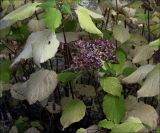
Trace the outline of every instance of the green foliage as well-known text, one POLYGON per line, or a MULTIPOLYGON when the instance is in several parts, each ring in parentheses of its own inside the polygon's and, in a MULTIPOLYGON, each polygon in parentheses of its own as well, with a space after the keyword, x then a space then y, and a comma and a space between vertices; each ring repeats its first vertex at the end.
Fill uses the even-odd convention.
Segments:
POLYGON ((123 71, 123 76, 126 77, 133 73, 136 69, 132 67, 126 67, 123 71))
POLYGON ((131 117, 127 119, 124 123, 117 125, 116 124, 114 128, 113 126, 111 133, 119 133, 117 132, 124 133, 136 133, 141 130, 145 128, 144 127, 142 123, 138 118, 131 117))
POLYGON ((116 125, 111 121, 109 121, 106 119, 99 121, 98 125, 100 128, 104 128, 111 129, 116 125))
POLYGON ((104 91, 115 96, 121 96, 122 87, 120 82, 118 78, 114 77, 103 77, 100 81, 102 87, 104 91))
POLYGON ((72 99, 70 100, 66 103, 66 104, 62 113, 62 115, 60 119, 61 123, 64 129, 65 128, 66 128, 72 124, 72 123, 80 121, 85 115, 86 107, 82 101, 78 99, 72 99))
POLYGON ((124 118, 125 114, 125 102, 123 97, 121 96, 122 97, 118 97, 110 95, 106 95, 103 100, 103 111, 108 119, 112 121, 116 124, 120 123, 123 118, 124 118))
POLYGON ((10 63, 12 63, 8 60, 4 61, 3 60, 0 64, 0 81, 9 82, 10 80, 10 76, 11 72, 10 63))
POLYGON ((117 47, 116 54, 116 55, 118 59, 118 64, 109 64, 110 68, 117 73, 117 74, 121 72, 125 64, 126 60, 126 55, 124 51, 122 49, 118 48, 117 47))
POLYGON ((59 73, 58 76, 58 81, 65 83, 66 83, 75 79, 79 74, 78 73, 68 72, 61 72, 63 73, 59 73))
POLYGON ((44 15, 44 20, 47 27, 52 30, 55 31, 56 29, 57 28, 61 25, 62 21, 61 23, 62 19, 62 16, 60 11, 55 8, 48 8, 46 13, 44 15))

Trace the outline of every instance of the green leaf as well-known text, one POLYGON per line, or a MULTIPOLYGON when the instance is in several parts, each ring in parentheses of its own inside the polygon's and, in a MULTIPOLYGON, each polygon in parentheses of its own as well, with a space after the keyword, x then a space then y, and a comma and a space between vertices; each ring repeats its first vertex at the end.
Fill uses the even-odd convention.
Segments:
POLYGON ((126 28, 120 25, 114 25, 113 28, 113 35, 116 40, 121 42, 122 43, 126 42, 130 37, 129 30, 126 28))
POLYGON ((72 13, 71 8, 69 4, 63 4, 62 7, 62 12, 66 13, 67 14, 71 14, 72 13))
POLYGON ((44 8, 48 8, 46 9, 51 8, 52 8, 56 5, 55 0, 51 1, 48 1, 43 3, 37 6, 44 8))
POLYGON ((112 32, 108 30, 102 30, 103 36, 104 39, 109 40, 112 36, 112 32))
POLYGON ((69 72, 61 72, 63 73, 59 73, 58 76, 58 81, 60 81, 64 83, 66 83, 75 79, 78 75, 77 73, 69 72))
POLYGON ((130 3, 126 6, 128 7, 133 8, 140 8, 143 3, 141 2, 143 1, 134 1, 130 3))
POLYGON ((136 69, 137 68, 130 67, 126 67, 123 71, 123 76, 126 77, 133 73, 136 69))
POLYGON ((102 33, 96 26, 93 22, 90 16, 89 15, 88 10, 85 8, 79 7, 76 11, 75 9, 76 15, 77 13, 78 18, 81 28, 85 30, 90 33, 101 35, 102 35, 102 33))
POLYGON ((103 111, 108 119, 112 121, 117 124, 117 123, 121 123, 119 122, 124 118, 126 109, 125 108, 125 102, 123 97, 121 96, 122 97, 118 97, 110 95, 106 95, 103 100, 103 111))
POLYGON ((31 16, 39 7, 36 7, 41 3, 36 3, 37 2, 33 3, 28 3, 18 8, 7 15, 2 19, 0 21, 0 29, 3 29, 8 27, 20 20, 23 20, 31 16))
POLYGON ((131 117, 127 119, 124 123, 117 125, 114 127, 112 129, 111 133, 136 133, 141 130, 145 128, 142 123, 139 119, 134 117, 131 117))
POLYGON ((30 33, 27 26, 23 26, 19 27, 15 28, 17 27, 11 27, 11 31, 9 35, 9 37, 12 37, 18 41, 25 41, 28 37, 30 33))
POLYGON ((121 96, 122 87, 120 82, 118 78, 114 77, 103 77, 100 81, 100 83, 104 91, 115 96, 121 96))
POLYGON ((48 8, 47 12, 44 14, 44 21, 47 27, 52 30, 55 31, 55 29, 59 27, 61 24, 62 16, 60 11, 55 8, 48 8))
POLYGON ((31 124, 32 127, 37 128, 41 130, 43 130, 43 126, 41 125, 39 121, 32 121, 31 124))
POLYGON ((71 99, 71 100, 67 102, 67 103, 64 107, 64 109, 62 113, 62 115, 60 119, 61 125, 62 123, 63 128, 67 128, 69 126, 73 123, 80 121, 85 115, 86 107, 85 105, 81 100, 77 99, 71 99))
POLYGON ((104 128, 111 129, 116 125, 111 121, 109 121, 106 119, 99 121, 98 125, 100 128, 104 128))
POLYGON ((155 40, 149 43, 149 46, 160 46, 160 39, 156 39, 158 40, 155 40))
POLYGON ((77 130, 76 133, 87 133, 86 129, 82 128, 81 128, 77 130))
POLYGON ((4 61, 3 60, 0 64, 0 81, 2 81, 9 82, 10 80, 10 76, 11 72, 10 63, 12 63, 8 60, 4 61))
POLYGON ((117 73, 121 72, 125 64, 126 60, 126 55, 124 51, 122 49, 118 48, 116 51, 116 57, 118 58, 118 62, 120 63, 116 64, 110 64, 110 68, 111 68, 117 72, 115 73, 117 73))

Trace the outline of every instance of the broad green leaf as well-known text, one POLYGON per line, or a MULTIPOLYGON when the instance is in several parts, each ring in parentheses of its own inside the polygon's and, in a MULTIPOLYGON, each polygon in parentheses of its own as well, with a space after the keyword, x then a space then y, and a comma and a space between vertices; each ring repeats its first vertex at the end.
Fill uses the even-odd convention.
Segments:
POLYGON ((9 82, 10 80, 11 69, 10 66, 10 61, 8 60, 4 61, 3 60, 0 64, 0 81, 9 82))
POLYGON ((150 97, 155 96, 160 94, 160 64, 157 64, 152 71, 149 72, 146 78, 146 79, 143 84, 141 88, 139 88, 141 89, 137 91, 138 97, 150 97))
POLYGON ((69 126, 73 123, 80 121, 85 115, 86 107, 82 101, 78 99, 71 99, 65 106, 64 111, 63 109, 62 115, 60 119, 61 125, 62 123, 63 128, 67 128, 69 126))
POLYGON ((40 8, 38 7, 37 6, 41 3, 36 3, 36 2, 34 3, 28 3, 18 8, 10 13, 0 20, 0 29, 3 29, 8 27, 20 20, 23 20, 29 17, 38 9, 40 8))
POLYGON ((28 81, 27 81, 23 83, 18 83, 14 85, 13 86, 11 89, 11 93, 12 97, 16 98, 17 99, 24 100, 24 99, 28 100, 29 104, 32 104, 38 101, 42 101, 48 97, 55 89, 57 85, 57 74, 53 71, 51 71, 42 69, 32 74, 31 75, 28 81))
POLYGON ((113 35, 116 40, 121 42, 122 43, 126 42, 130 37, 129 30, 126 28, 120 25, 114 25, 113 28, 113 35))
POLYGON ((102 35, 102 33, 96 26, 93 22, 88 12, 89 11, 85 9, 87 8, 83 8, 79 6, 75 11, 78 17, 78 18, 81 28, 85 30, 90 33, 102 35))
POLYGON ((153 65, 147 64, 149 65, 145 65, 140 67, 135 71, 131 74, 124 78, 122 81, 126 83, 132 83, 130 84, 135 83, 142 81, 145 77, 146 77, 149 72, 153 70, 155 66, 153 65))
POLYGON ((75 79, 78 75, 78 73, 68 72, 61 72, 63 73, 59 73, 58 76, 58 81, 65 83, 66 83, 75 79))
POLYGON ((19 55, 14 61, 11 66, 12 66, 17 63, 22 59, 27 59, 33 57, 35 63, 40 67, 40 63, 42 63, 55 56, 55 55, 57 51, 59 46, 59 42, 56 37, 55 33, 50 30, 46 30, 48 29, 41 31, 32 33, 29 37, 28 36, 27 42, 23 50, 19 55))
POLYGON ((48 1, 43 3, 37 6, 48 9, 49 8, 53 8, 56 4, 54 0, 52 1, 48 1))
POLYGON ((124 97, 118 97, 110 95, 106 95, 103 100, 103 111, 108 119, 112 121, 116 124, 120 123, 123 118, 125 115, 125 102, 123 98, 124 97))
POLYGON ((63 4, 62 7, 62 12, 70 14, 72 13, 71 8, 69 4, 63 4))
POLYGON ((99 121, 98 125, 100 128, 104 128, 111 129, 116 125, 111 121, 109 121, 106 119, 99 121))
POLYGON ((117 125, 114 127, 112 129, 111 133, 136 133, 141 130, 145 128, 142 123, 139 119, 134 117, 131 117, 127 119, 124 123, 117 125))
POLYGON ((120 73, 122 70, 125 64, 126 60, 126 55, 124 51, 121 49, 119 47, 116 51, 116 56, 118 59, 118 64, 111 64, 109 65, 111 69, 114 69, 112 70, 116 71, 116 73, 120 73))
POLYGON ((86 129, 82 128, 81 128, 77 130, 76 133, 87 133, 86 129))
POLYGON ((146 60, 151 58, 154 53, 154 49, 148 45, 146 45, 142 46, 136 47, 136 51, 132 61, 134 63, 138 63, 143 61, 147 61, 146 60))
POLYGON ((150 130, 156 129, 158 125, 158 121, 159 117, 158 114, 154 108, 153 106, 152 108, 152 106, 141 101, 142 102, 138 102, 138 99, 137 98, 133 96, 130 96, 125 100, 126 104, 126 110, 127 108, 126 118, 130 117, 134 117, 139 118, 142 122, 150 127, 149 131, 150 130))
POLYGON ((126 77, 133 73, 136 69, 132 67, 126 67, 123 71, 123 76, 126 77))
POLYGON ((160 46, 160 39, 156 39, 158 40, 155 40, 149 43, 149 46, 160 46))
POLYGON ((118 78, 114 77, 103 77, 102 79, 101 77, 100 83, 104 91, 115 96, 121 96, 122 87, 120 82, 118 78))
POLYGON ((62 19, 62 16, 60 11, 55 8, 48 8, 47 12, 44 14, 44 21, 47 27, 52 30, 55 31, 56 29, 57 28, 61 25, 62 21, 61 23, 62 19))
POLYGON ((31 124, 32 127, 37 128, 43 130, 43 126, 41 125, 39 121, 32 121, 31 124))

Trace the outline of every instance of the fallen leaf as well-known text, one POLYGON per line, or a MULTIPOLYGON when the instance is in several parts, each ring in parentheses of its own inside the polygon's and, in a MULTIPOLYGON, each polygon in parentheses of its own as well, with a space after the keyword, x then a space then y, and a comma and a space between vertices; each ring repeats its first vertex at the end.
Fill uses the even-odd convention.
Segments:
POLYGON ((126 110, 127 108, 126 118, 130 117, 133 116, 131 117, 136 117, 140 119, 143 123, 149 126, 150 126, 151 130, 155 129, 156 128, 158 123, 157 124, 158 120, 158 115, 155 109, 150 105, 146 104, 142 102, 138 102, 138 99, 137 98, 133 96, 130 96, 125 100, 126 104, 126 110))
POLYGON ((146 78, 146 79, 143 84, 141 88, 137 91, 138 97, 150 97, 155 96, 159 94, 160 94, 160 64, 157 64, 152 71, 149 72, 146 78))
POLYGON ((131 74, 123 79, 122 81, 129 84, 136 83, 141 81, 146 77, 149 72, 153 70, 155 66, 153 65, 147 64, 149 65, 145 65, 140 67, 131 74))

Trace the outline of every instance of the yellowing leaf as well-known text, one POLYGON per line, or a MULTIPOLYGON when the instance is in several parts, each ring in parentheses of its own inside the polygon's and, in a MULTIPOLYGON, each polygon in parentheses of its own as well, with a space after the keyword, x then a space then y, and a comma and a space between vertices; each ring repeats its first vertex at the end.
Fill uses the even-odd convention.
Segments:
POLYGON ((83 102, 77 99, 72 99, 68 101, 64 107, 64 109, 62 113, 62 115, 60 119, 61 125, 62 123, 63 128, 66 128, 72 124, 72 123, 80 121, 85 115, 86 107, 83 102))
POLYGON ((147 75, 149 72, 153 70, 155 66, 153 65, 147 64, 149 65, 145 65, 140 67, 130 75, 124 78, 122 81, 126 83, 136 83, 143 80, 147 75))
POLYGON ((136 50, 135 55, 132 61, 134 63, 138 63, 143 61, 147 61, 146 60, 151 58, 154 53, 154 49, 150 47, 148 46, 150 45, 143 45, 145 46, 140 46, 136 48, 136 50))
POLYGON ((120 25, 115 25, 113 28, 113 35, 116 40, 121 42, 122 43, 126 42, 130 37, 129 30, 126 28, 120 25))
MULTIPOLYGON (((93 22, 90 16, 89 15, 88 10, 85 9, 87 8, 78 7, 75 11, 78 17, 78 18, 81 28, 85 30, 90 33, 102 35, 102 33, 96 26, 93 22)), ((92 16, 96 16, 94 15, 92 14, 92 16)))
POLYGON ((114 127, 112 129, 111 133, 136 133, 141 130, 145 128, 142 123, 138 118, 133 117, 129 117, 124 123, 117 125, 114 127))
POLYGON ((136 117, 140 119, 143 123, 149 126, 150 126, 151 130, 155 129, 156 128, 158 123, 157 124, 158 120, 158 114, 155 109, 151 106, 147 104, 145 104, 142 102, 138 102, 138 99, 137 98, 133 96, 129 96, 126 100, 126 106, 127 110, 126 117, 136 117))
POLYGON ((150 72, 149 72, 145 81, 140 89, 139 91, 138 89, 137 95, 138 93, 138 97, 150 97, 155 96, 160 94, 160 64, 157 64, 154 69, 150 72))
POLYGON ((55 33, 49 30, 42 30, 44 31, 35 32, 31 34, 27 40, 27 42, 23 50, 20 54, 14 61, 11 66, 12 66, 17 63, 22 59, 27 59, 33 57, 35 63, 36 63, 39 67, 41 62, 42 63, 55 56, 55 55, 57 51, 59 46, 59 42, 56 37, 55 33))
POLYGON ((38 8, 37 6, 41 3, 36 3, 36 2, 34 3, 28 3, 18 8, 10 13, 0 20, 0 29, 3 29, 8 27, 20 20, 23 20, 31 16, 38 8))

